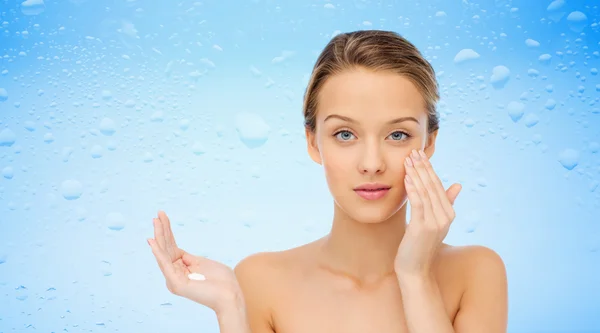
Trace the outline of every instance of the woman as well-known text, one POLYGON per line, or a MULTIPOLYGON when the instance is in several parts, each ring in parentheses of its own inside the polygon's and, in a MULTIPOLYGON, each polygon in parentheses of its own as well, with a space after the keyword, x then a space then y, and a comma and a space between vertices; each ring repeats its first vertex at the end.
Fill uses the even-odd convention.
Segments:
POLYGON ((315 162, 322 165, 334 200, 334 218, 331 231, 327 236, 300 247, 280 252, 254 254, 244 259, 232 270, 223 264, 189 254, 177 247, 166 215, 162 211, 154 221, 155 237, 148 241, 172 292, 215 309, 222 333, 371 332, 499 333, 507 330, 507 281, 504 263, 494 251, 482 246, 453 247, 442 242, 455 215, 452 205, 461 188, 457 183, 445 190, 429 161, 434 152, 439 120, 435 107, 439 97, 434 70, 411 43, 395 33, 382 31, 358 31, 335 36, 325 48, 316 63, 305 95, 304 112, 308 153, 315 162), (201 281, 190 279, 189 273, 202 273, 206 279, 201 281), (411 206, 411 214, 407 220, 407 200, 411 206))

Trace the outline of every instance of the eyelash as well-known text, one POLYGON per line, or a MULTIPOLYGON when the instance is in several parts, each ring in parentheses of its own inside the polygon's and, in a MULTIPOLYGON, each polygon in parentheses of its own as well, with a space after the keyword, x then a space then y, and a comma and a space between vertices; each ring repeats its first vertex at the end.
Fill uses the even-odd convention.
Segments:
MULTIPOLYGON (((407 140, 412 137, 409 133, 402 131, 398 131, 395 131, 390 134, 391 135, 395 133, 400 133, 406 137, 402 140, 394 140, 392 141, 397 141, 399 142, 407 140)), ((336 131, 333 135, 333 137, 337 137, 340 133, 347 132, 353 135, 354 135, 351 131, 346 129, 341 129, 343 130, 336 131)), ((339 140, 342 141, 346 141, 344 140, 339 140)))

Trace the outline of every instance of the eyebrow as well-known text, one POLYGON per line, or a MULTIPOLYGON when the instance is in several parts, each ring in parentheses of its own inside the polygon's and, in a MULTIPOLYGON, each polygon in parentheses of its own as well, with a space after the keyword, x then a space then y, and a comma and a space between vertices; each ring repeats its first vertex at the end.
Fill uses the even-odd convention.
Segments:
MULTIPOLYGON (((416 118, 412 117, 408 116, 410 117, 402 117, 394 119, 388 122, 388 124, 396 124, 401 123, 407 121, 412 121, 418 124, 419 124, 419 122, 416 118)), ((332 115, 327 116, 324 121, 325 122, 330 119, 340 119, 338 120, 346 121, 352 123, 357 123, 357 121, 351 118, 335 114, 330 114, 332 115)))

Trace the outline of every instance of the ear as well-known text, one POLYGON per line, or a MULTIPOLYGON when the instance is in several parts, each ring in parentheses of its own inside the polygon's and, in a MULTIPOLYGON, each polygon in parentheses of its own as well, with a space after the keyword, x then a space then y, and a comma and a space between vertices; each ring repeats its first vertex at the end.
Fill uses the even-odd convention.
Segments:
POLYGON ((316 163, 320 165, 322 164, 322 161, 319 149, 317 144, 315 131, 311 131, 308 127, 305 127, 305 134, 307 142, 307 147, 308 153, 311 159, 316 163))
POLYGON ((435 146, 436 140, 438 133, 439 130, 435 130, 434 132, 428 134, 427 140, 424 149, 423 149, 425 153, 429 159, 432 157, 435 151, 435 146))

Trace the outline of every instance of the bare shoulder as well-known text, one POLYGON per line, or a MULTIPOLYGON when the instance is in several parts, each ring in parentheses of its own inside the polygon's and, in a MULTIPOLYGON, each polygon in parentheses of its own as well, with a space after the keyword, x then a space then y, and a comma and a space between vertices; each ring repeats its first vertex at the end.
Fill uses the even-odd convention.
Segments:
POLYGON ((300 260, 303 247, 283 251, 267 252, 259 252, 246 257, 239 262, 234 269, 235 274, 243 293, 246 304, 247 313, 252 332, 263 333, 269 333, 274 332, 274 306, 277 300, 277 295, 280 295, 286 288, 286 281, 290 281, 290 273, 292 273, 292 267, 297 267, 300 260))
POLYGON ((239 262, 234 269, 237 278, 242 288, 251 291, 255 291, 260 290, 261 294, 276 288, 274 284, 281 280, 281 275, 285 269, 286 259, 285 261, 286 251, 279 251, 277 252, 261 252, 250 255, 239 262))
POLYGON ((269 275, 270 271, 275 269, 277 266, 276 264, 279 257, 279 252, 260 252, 248 256, 241 260, 236 266, 234 270, 237 275, 241 275, 237 278, 247 279, 251 279, 260 275, 269 275))
POLYGON ((456 276, 460 276, 460 279, 464 281, 464 287, 465 291, 474 283, 481 283, 482 280, 491 283, 503 283, 506 279, 506 268, 503 260, 499 254, 491 248, 479 245, 453 246, 444 243, 439 252, 438 259, 438 265, 445 276, 449 274, 456 276))
POLYGON ((241 260, 234 269, 235 274, 243 294, 246 306, 246 311, 249 324, 252 332, 265 333, 269 333, 274 332, 272 315, 273 311, 272 306, 272 300, 273 284, 280 280, 276 277, 277 260, 278 256, 277 252, 261 252, 249 256, 241 260))
POLYGON ((444 243, 440 251, 440 257, 444 259, 457 260, 469 266, 463 268, 477 268, 472 266, 488 265, 495 266, 504 266, 504 262, 498 253, 491 248, 480 245, 453 246, 444 243))
POLYGON ((444 244, 440 252, 440 259, 453 263, 456 268, 461 270, 466 276, 464 277, 474 277, 485 273, 489 274, 502 276, 506 275, 506 271, 504 262, 500 255, 491 248, 479 245, 453 246, 444 244))
POLYGON ((303 246, 283 251, 265 252, 256 253, 242 259, 236 266, 234 270, 238 279, 242 279, 250 283, 254 283, 267 282, 272 289, 272 282, 279 280, 282 274, 288 273, 290 267, 295 266, 302 262, 305 250, 309 244, 303 246))
POLYGON ((439 253, 441 261, 449 264, 449 268, 458 271, 463 281, 462 296, 460 300, 459 309, 454 321, 454 326, 457 331, 466 332, 506 332, 508 307, 507 274, 504 261, 498 253, 490 248, 478 245, 458 246, 444 245, 439 253))

